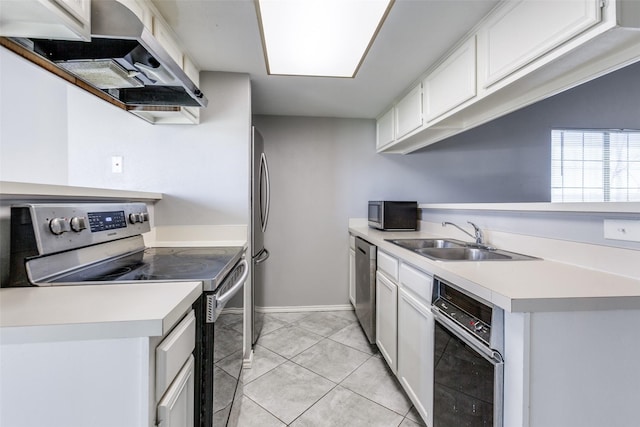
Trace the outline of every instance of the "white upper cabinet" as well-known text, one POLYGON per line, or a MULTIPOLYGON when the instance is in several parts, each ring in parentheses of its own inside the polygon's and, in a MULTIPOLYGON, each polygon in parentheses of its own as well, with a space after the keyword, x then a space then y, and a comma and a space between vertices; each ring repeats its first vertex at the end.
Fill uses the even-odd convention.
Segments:
POLYGON ((416 129, 422 126, 422 84, 419 84, 414 88, 402 99, 395 105, 395 139, 401 138, 416 129))
POLYGON ((551 3, 537 0, 521 0, 509 2, 489 18, 478 34, 481 54, 486 60, 480 76, 483 86, 487 87, 526 65, 532 61, 600 22, 602 0, 556 0, 551 3))
POLYGON ((476 96, 476 38, 473 36, 449 56, 445 61, 426 77, 423 83, 423 106, 426 123, 430 122, 468 100, 476 96))
MULTIPOLYGON (((502 2, 485 17, 469 35, 439 61, 434 68, 425 71, 423 78, 423 95, 424 123, 418 124, 416 107, 406 98, 395 105, 396 115, 395 140, 377 146, 378 152, 406 154, 478 126, 640 60, 640 0, 511 0, 502 2)), ((410 94, 418 99, 414 89, 410 94)))
POLYGON ((376 129, 376 145, 378 149, 379 149, 391 143, 395 140, 394 117, 394 108, 391 108, 377 120, 376 129))
POLYGON ((89 41, 91 37, 91 0, 34 0, 4 1, 0 0, 0 35, 11 37, 30 37, 69 40, 80 40, 89 41))

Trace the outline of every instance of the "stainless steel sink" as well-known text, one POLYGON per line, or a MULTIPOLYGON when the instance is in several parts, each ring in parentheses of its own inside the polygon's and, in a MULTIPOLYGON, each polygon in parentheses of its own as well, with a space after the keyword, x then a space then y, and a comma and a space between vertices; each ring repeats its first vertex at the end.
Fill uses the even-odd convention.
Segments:
POLYGON ((444 261, 482 261, 521 260, 536 260, 537 258, 521 254, 465 242, 452 239, 388 239, 388 241, 404 248, 415 252, 430 259, 444 261))
POLYGON ((386 240, 407 249, 412 250, 418 250, 426 248, 458 248, 465 247, 466 243, 465 242, 451 239, 396 239, 392 240, 386 240))

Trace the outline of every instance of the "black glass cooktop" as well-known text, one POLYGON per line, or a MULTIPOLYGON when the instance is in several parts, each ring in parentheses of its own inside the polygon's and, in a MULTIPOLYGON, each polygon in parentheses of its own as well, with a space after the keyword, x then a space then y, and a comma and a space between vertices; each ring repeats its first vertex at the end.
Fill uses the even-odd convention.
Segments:
POLYGON ((242 256, 244 247, 164 247, 162 248, 148 248, 120 258, 107 260, 76 270, 50 281, 52 283, 80 283, 97 282, 101 283, 110 282, 163 281, 203 281, 205 290, 213 290, 217 284, 231 269, 242 256))

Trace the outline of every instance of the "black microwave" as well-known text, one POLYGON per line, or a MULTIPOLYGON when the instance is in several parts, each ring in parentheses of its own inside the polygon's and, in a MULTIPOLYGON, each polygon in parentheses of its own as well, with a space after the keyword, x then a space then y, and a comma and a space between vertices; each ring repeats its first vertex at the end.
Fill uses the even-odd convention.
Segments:
POLYGON ((370 227, 382 230, 417 230, 418 208, 416 201, 369 201, 368 206, 368 223, 370 227))

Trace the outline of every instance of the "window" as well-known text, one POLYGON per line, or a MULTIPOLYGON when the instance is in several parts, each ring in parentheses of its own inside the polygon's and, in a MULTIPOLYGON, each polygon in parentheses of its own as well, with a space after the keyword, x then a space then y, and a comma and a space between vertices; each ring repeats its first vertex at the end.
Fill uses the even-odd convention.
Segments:
POLYGON ((640 131, 634 130, 578 130, 561 129, 552 131, 551 202, 640 202, 640 131))

